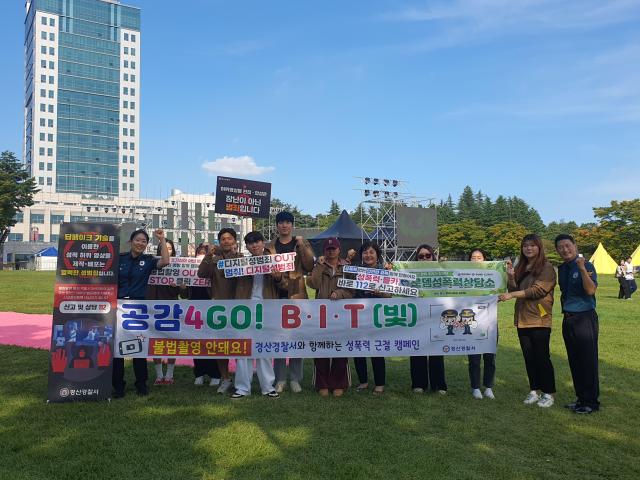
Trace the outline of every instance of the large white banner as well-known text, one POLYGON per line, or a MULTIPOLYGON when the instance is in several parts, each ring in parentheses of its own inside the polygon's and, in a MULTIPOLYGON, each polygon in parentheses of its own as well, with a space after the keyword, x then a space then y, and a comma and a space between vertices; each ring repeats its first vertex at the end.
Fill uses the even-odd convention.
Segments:
POLYGON ((146 357, 225 358, 243 357, 260 358, 283 358, 440 355, 495 353, 497 338, 497 296, 475 297, 357 299, 332 301, 318 300, 217 301, 213 300, 157 301, 119 300, 115 350, 115 357, 142 358, 146 357))

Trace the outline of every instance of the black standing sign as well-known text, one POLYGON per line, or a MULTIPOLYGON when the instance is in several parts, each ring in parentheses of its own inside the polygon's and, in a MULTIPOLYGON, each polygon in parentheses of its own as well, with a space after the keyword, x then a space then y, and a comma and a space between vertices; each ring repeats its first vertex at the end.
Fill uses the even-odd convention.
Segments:
POLYGON ((107 399, 111 397, 113 344, 115 322, 117 310, 117 288, 119 249, 119 227, 111 224, 83 223, 63 223, 60 229, 50 354, 50 364, 48 382, 48 402, 62 402, 107 399))
POLYGON ((257 218, 268 218, 269 216, 271 189, 271 183, 226 177, 218 176, 217 181, 215 201, 215 213, 224 214, 257 218))

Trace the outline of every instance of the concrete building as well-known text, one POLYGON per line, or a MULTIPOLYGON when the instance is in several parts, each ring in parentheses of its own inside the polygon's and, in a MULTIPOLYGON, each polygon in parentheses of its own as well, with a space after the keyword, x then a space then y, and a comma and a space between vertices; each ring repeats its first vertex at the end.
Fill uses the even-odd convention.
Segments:
POLYGON ((138 199, 140 187, 139 171, 140 113, 140 59, 141 47, 140 12, 138 8, 122 5, 116 0, 26 0, 24 56, 25 64, 24 161, 43 192, 103 195, 138 199))

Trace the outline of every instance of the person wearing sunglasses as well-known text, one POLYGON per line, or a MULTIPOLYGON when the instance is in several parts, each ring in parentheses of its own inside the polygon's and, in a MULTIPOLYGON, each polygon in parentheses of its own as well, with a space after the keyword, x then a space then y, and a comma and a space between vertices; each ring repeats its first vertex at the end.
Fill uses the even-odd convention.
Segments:
MULTIPOLYGON (((447 387, 445 377, 444 356, 410 356, 410 368, 412 388, 414 393, 424 393, 429 386, 432 392, 438 392, 444 396, 447 392, 447 387)), ((418 261, 437 261, 433 247, 427 244, 423 244, 417 247, 414 259, 418 261)))

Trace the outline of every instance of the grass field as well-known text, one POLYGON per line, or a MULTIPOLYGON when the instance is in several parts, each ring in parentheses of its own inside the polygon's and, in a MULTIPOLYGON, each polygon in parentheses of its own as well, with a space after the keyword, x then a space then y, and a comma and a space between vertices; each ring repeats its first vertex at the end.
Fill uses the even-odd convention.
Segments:
MULTIPOLYGON (((521 404, 528 390, 524 365, 511 319, 513 303, 500 306, 500 342, 497 360, 496 401, 471 399, 464 356, 446 358, 449 393, 445 396, 411 394, 407 359, 388 359, 387 391, 383 397, 351 392, 341 399, 321 399, 309 389, 311 361, 306 361, 306 390, 300 395, 287 394, 274 400, 254 396, 237 402, 216 394, 210 388, 193 386, 191 370, 178 367, 176 386, 153 388, 149 397, 139 398, 130 392, 125 399, 109 403, 45 404, 48 354, 40 351, 0 345, 0 479, 134 478, 139 479, 220 479, 403 478, 596 479, 640 478, 640 361, 638 353, 639 298, 628 301, 617 301, 617 283, 611 278, 602 278, 598 296, 600 320, 601 412, 588 416, 576 416, 560 406, 574 398, 557 316, 551 345, 558 389, 556 406, 546 409, 521 404)), ((50 312, 53 275, 22 272, 0 272, 0 311, 50 312)), ((127 368, 128 381, 132 385, 132 370, 127 368)))

